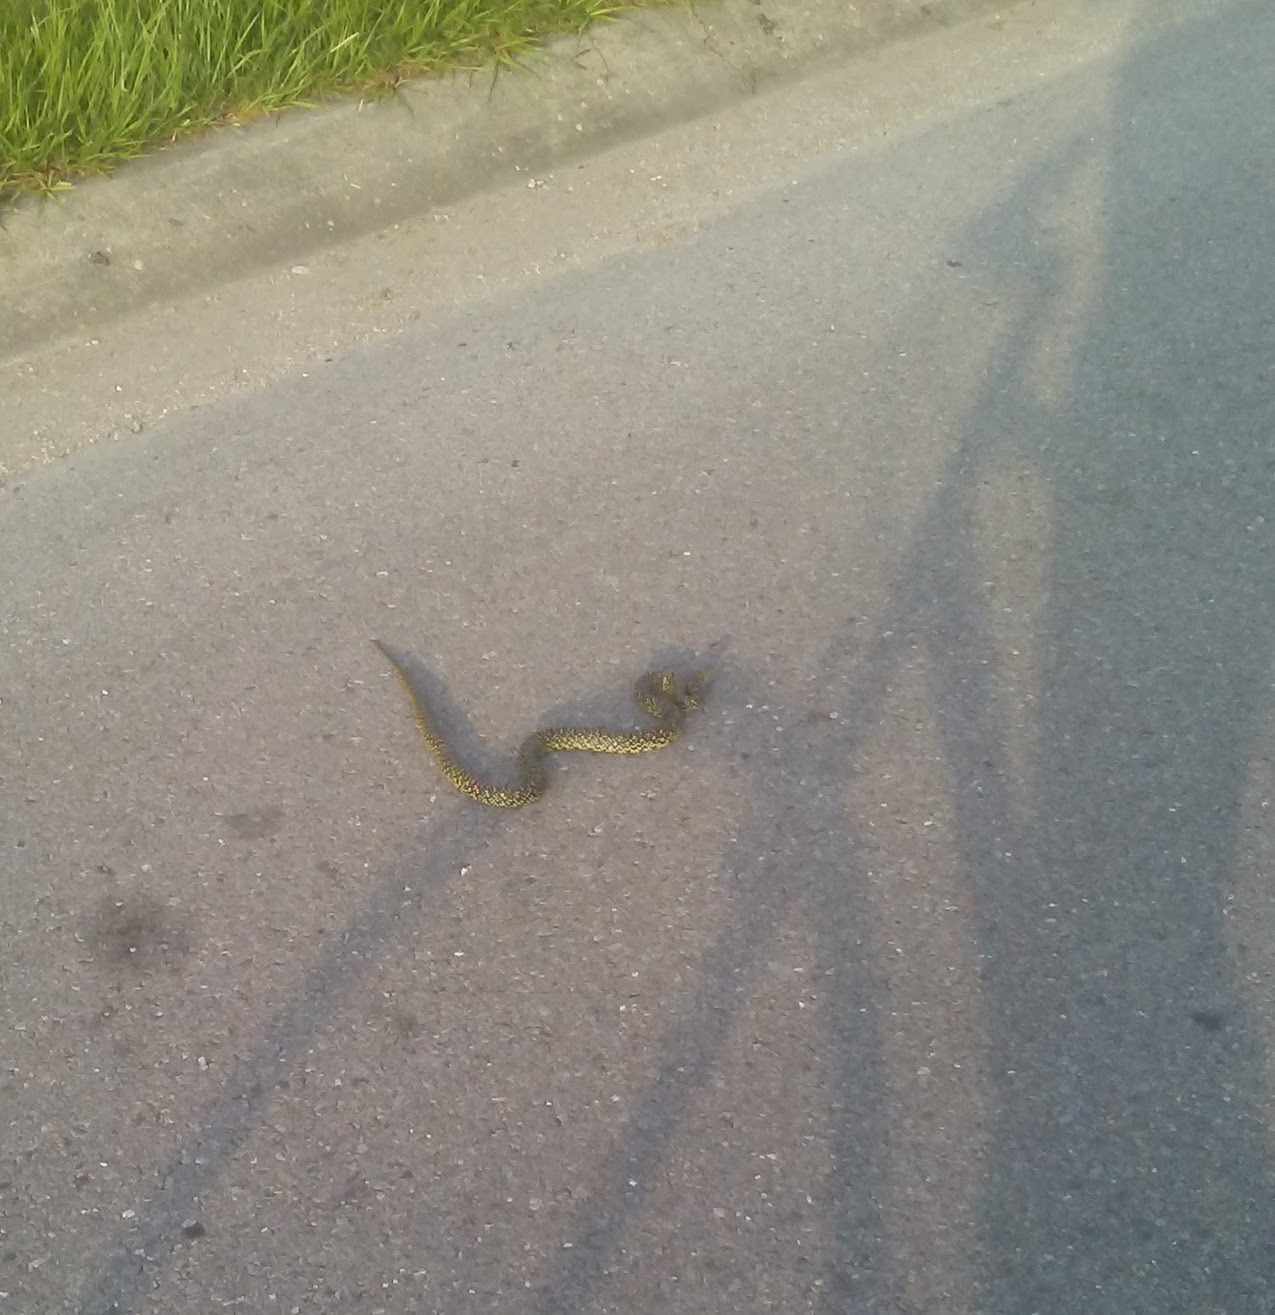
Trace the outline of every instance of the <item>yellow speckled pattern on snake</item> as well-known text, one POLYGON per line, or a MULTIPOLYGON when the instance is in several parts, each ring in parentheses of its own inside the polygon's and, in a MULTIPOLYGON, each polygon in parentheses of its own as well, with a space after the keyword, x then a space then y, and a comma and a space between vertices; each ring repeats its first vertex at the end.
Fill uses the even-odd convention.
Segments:
POLYGON ((519 783, 508 788, 481 782, 460 766, 438 729, 402 664, 380 640, 372 641, 390 663, 409 696, 419 730, 451 785, 483 805, 518 809, 539 799, 547 785, 543 759, 550 752, 576 750, 615 754, 640 754, 670 745, 681 733, 687 713, 702 706, 704 689, 713 676, 711 669, 694 672, 682 685, 672 671, 654 671, 641 676, 634 688, 634 696, 639 706, 659 724, 649 730, 621 731, 599 728, 552 728, 534 731, 522 742, 517 759, 519 783))

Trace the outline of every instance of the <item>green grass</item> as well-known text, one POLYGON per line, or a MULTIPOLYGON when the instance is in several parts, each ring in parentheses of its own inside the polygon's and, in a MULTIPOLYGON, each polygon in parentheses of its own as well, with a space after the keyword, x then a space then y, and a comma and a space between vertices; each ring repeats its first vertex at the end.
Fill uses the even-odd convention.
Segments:
POLYGON ((339 92, 386 93, 415 74, 450 69, 509 65, 546 34, 577 31, 626 7, 624 0, 0 0, 0 199, 28 190, 49 192, 178 136, 219 124, 239 122, 339 92))

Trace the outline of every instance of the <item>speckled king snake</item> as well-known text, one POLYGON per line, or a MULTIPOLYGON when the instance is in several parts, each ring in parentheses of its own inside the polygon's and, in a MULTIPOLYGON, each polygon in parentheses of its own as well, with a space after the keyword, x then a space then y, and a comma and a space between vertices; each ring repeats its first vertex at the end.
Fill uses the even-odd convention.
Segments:
POLYGON ((407 691, 420 733, 450 783, 461 792, 484 805, 513 809, 539 800, 547 785, 544 757, 551 752, 576 750, 625 755, 650 752, 669 745, 680 736, 687 713, 702 707, 704 690, 714 674, 710 668, 694 672, 682 684, 672 670, 653 671, 644 675, 635 683, 634 696, 639 706, 659 724, 647 730, 619 731, 602 728, 556 727, 534 731, 522 742, 517 759, 519 784, 508 788, 480 781, 464 769, 437 728, 430 713, 400 661, 380 640, 374 640, 407 691))

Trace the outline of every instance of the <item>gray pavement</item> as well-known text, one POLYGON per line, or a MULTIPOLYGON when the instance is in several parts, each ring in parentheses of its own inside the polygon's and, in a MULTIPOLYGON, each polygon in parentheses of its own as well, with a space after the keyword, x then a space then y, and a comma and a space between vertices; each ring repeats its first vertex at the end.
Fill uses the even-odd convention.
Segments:
POLYGON ((24 1312, 717 1312, 1232 1315, 1275 1311, 1275 992, 1275 574, 1272 12, 1265 3, 1031 6, 913 39, 398 227, 119 317, 87 339, 33 345, 8 377, 20 434, 0 498, 0 557, 11 566, 0 619, 0 1034, 0 1310, 24 1312), (676 747, 640 760, 561 760, 547 798, 520 815, 479 810, 439 783, 373 635, 411 654, 467 753, 496 770, 537 719, 628 715, 628 683, 654 661, 715 663, 713 700, 676 747))

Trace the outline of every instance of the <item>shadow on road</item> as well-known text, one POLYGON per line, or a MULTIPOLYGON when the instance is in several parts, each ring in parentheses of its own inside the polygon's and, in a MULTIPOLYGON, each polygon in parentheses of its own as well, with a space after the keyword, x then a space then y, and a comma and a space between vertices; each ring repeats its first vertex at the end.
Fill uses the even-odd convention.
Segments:
MULTIPOLYGON (((1033 403, 1030 358, 1062 306, 1072 272, 1054 250, 1049 216, 1070 201, 1072 177, 1100 147, 1078 142, 1066 158, 1044 159, 967 240, 975 269, 1018 287, 1022 310, 968 430, 963 477, 944 491, 954 531, 937 560, 960 563, 970 489, 989 467, 1032 470, 1052 497, 1034 818, 1017 837, 1005 799, 959 790, 961 843, 978 888, 997 1121, 982 1208, 979 1282, 984 1309, 1063 1312, 1269 1311, 1275 1307, 1275 1197, 1266 1124, 1268 1071, 1244 980, 1243 929, 1226 926, 1242 859, 1241 802, 1271 704, 1275 598, 1275 379, 1271 372, 1275 216, 1275 123, 1258 32, 1275 33, 1264 7, 1240 2, 1135 44, 1112 90, 1100 286, 1060 405, 1049 414, 1033 403), (999 269, 995 240, 1005 225, 1020 229, 1039 258, 1029 269, 999 269), (1227 95, 1200 96, 1213 80, 1227 95)), ((935 583, 935 648, 952 653, 938 699, 947 754, 968 782, 984 758, 1006 765, 980 678, 979 610, 957 565, 935 583)))
MULTIPOLYGON (((980 1310, 1152 1313, 1275 1310, 1275 1181, 1268 1152, 1265 1056, 1241 979, 1243 942, 1224 925, 1241 856, 1240 799, 1271 699, 1275 588, 1275 390, 1270 354, 1275 285, 1275 120, 1262 59, 1246 43, 1263 7, 1242 2, 1134 45, 1112 95, 1100 284, 1062 397, 1041 403, 1034 358, 1066 309, 1076 269, 1053 240, 1050 221, 1101 149, 1086 137, 1040 163, 965 235, 962 264, 1021 306, 903 569, 873 650, 850 665, 843 651, 829 655, 818 687, 845 690, 833 735, 787 737, 784 762, 754 784, 751 833, 740 837, 739 921, 704 964, 703 984, 607 1173, 610 1204, 591 1208, 535 1306, 538 1315, 586 1311, 690 1099, 712 1069, 751 976, 794 893, 819 917, 821 966, 841 1026, 827 1040, 839 1082, 827 1095, 839 1123, 834 1199, 825 1203, 835 1259, 822 1287, 825 1311, 904 1310, 880 1218, 890 1129, 882 1103, 879 968, 864 959, 861 837, 847 835, 842 802, 902 665, 917 642, 926 650, 956 810, 959 861, 974 889, 994 1119, 972 1269, 980 1310), (1051 496, 1034 803, 1026 823, 1009 796, 1014 769, 994 687, 995 653, 974 539, 978 488, 991 472, 1028 472, 1051 496), (1221 104, 1198 98, 1201 64, 1240 89, 1221 104), (804 774, 819 790, 776 792, 804 774)), ((778 720, 799 728, 803 709, 784 709, 778 720)))

